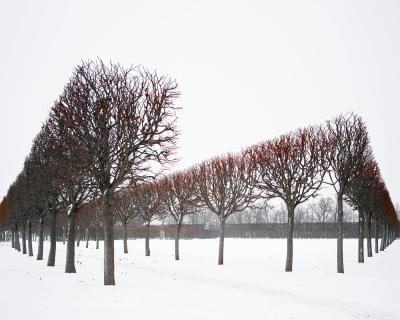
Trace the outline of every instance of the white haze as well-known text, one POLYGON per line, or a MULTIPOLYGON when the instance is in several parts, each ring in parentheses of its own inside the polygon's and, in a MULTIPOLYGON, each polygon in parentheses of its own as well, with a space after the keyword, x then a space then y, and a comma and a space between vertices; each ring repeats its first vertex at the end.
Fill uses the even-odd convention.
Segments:
POLYGON ((218 0, 192 1, 2 1, 0 5, 0 120, 0 198, 22 168, 24 158, 28 155, 32 141, 75 66, 83 59, 101 58, 120 62, 125 65, 140 64, 176 78, 182 92, 179 126, 181 131, 179 155, 181 169, 211 156, 230 151, 237 151, 246 146, 308 124, 320 123, 340 113, 355 111, 364 118, 368 126, 374 151, 394 201, 400 201, 400 176, 398 168, 400 134, 398 129, 400 93, 400 4, 396 1, 224 1, 218 0))

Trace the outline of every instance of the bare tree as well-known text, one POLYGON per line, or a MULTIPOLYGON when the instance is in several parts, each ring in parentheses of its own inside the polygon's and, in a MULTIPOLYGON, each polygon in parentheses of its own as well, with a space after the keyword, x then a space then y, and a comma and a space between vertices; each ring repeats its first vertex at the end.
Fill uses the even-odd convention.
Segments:
POLYGON ((70 143, 75 143, 82 147, 86 162, 86 169, 100 192, 102 205, 104 232, 104 285, 115 285, 114 270, 114 244, 112 195, 118 188, 127 187, 136 183, 141 179, 141 175, 148 175, 152 163, 163 164, 171 161, 178 132, 175 125, 177 108, 174 103, 179 94, 176 83, 165 76, 159 76, 146 70, 137 68, 124 68, 118 64, 105 65, 102 61, 96 62, 85 62, 78 66, 55 107, 52 109, 53 117, 63 121, 67 127, 66 134, 70 143))
POLYGON ((268 199, 275 198, 280 198, 285 202, 288 214, 286 271, 288 272, 292 271, 293 259, 293 246, 294 216, 296 207, 311 198, 316 196, 322 184, 326 170, 324 160, 324 147, 321 142, 320 134, 320 130, 314 127, 310 127, 305 129, 300 129, 292 133, 284 135, 276 139, 259 144, 249 148, 247 151, 252 159, 252 164, 256 173, 256 184, 257 188, 263 191, 263 196, 268 199))
POLYGON ((246 154, 237 155, 229 154, 223 157, 217 157, 199 164, 193 168, 193 178, 196 184, 196 196, 200 204, 206 207, 211 211, 218 216, 220 225, 219 253, 218 260, 219 265, 223 264, 225 222, 228 217, 234 213, 242 211, 248 207, 257 199, 258 195, 255 191, 254 186, 254 172, 251 167, 249 159, 246 154))
POLYGON ((127 232, 127 225, 129 221, 138 215, 138 210, 136 204, 133 200, 134 200, 130 195, 129 190, 122 190, 114 194, 114 199, 115 204, 114 208, 115 212, 114 214, 116 219, 120 221, 124 229, 123 241, 124 247, 124 253, 128 253, 127 232))
POLYGON ((160 187, 160 183, 144 183, 136 186, 128 190, 128 196, 134 204, 136 208, 137 212, 142 218, 146 226, 145 245, 145 255, 150 257, 150 223, 158 219, 162 219, 165 215, 165 208, 162 199, 160 187))
POLYGON ((365 124, 360 117, 352 113, 345 116, 341 115, 327 122, 325 138, 326 151, 326 158, 329 163, 329 184, 333 186, 337 194, 337 273, 344 273, 343 254, 343 197, 359 174, 361 168, 370 156, 369 138, 365 124))
POLYGON ((195 183, 193 174, 189 171, 181 171, 183 172, 178 172, 164 178, 160 182, 160 190, 163 202, 168 214, 173 218, 177 226, 175 241, 175 260, 179 260, 179 241, 182 222, 184 217, 188 215, 200 212, 201 210, 197 205, 195 183))
POLYGON ((335 204, 332 198, 328 197, 322 197, 318 199, 318 200, 312 208, 312 212, 317 218, 317 222, 322 223, 326 222, 332 214, 334 212, 335 204))

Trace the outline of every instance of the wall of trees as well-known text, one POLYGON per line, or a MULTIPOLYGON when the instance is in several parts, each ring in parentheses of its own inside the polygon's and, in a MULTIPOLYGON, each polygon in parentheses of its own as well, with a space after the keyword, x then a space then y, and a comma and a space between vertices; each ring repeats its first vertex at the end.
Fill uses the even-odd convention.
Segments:
POLYGON ((348 221, 356 222, 359 244, 358 255, 360 264, 364 261, 364 238, 367 238, 367 255, 372 256, 372 238, 375 237, 375 253, 385 249, 398 236, 399 224, 395 208, 373 155, 366 126, 361 117, 355 114, 340 115, 321 124, 298 129, 278 137, 244 148, 241 152, 215 156, 182 171, 166 174, 175 162, 178 134, 177 122, 179 109, 176 102, 180 95, 177 83, 167 75, 160 75, 141 67, 124 67, 117 63, 106 64, 99 60, 84 62, 76 68, 61 94, 55 102, 46 121, 34 141, 23 168, 0 205, 1 241, 10 241, 13 248, 30 256, 34 255, 32 241, 38 240, 36 258, 43 261, 43 242, 48 239, 51 245, 46 265, 54 266, 58 242, 63 241, 67 247, 65 273, 75 272, 75 247, 85 238, 87 247, 90 238, 104 242, 104 285, 115 285, 114 242, 117 232, 124 239, 124 252, 128 253, 127 237, 132 222, 143 224, 145 241, 145 255, 150 256, 150 240, 161 220, 169 224, 165 232, 170 235, 170 229, 174 228, 175 259, 179 261, 179 239, 186 236, 188 228, 184 223, 209 216, 203 222, 211 236, 219 235, 218 264, 224 264, 224 240, 226 236, 247 234, 258 235, 265 231, 272 236, 282 235, 283 223, 287 242, 285 272, 293 271, 293 238, 300 235, 331 234, 335 231, 337 242, 337 272, 344 273, 343 238, 354 231, 348 221), (322 195, 326 189, 335 194, 333 199, 322 195), (270 206, 277 198, 281 204, 280 208, 270 206), (316 225, 327 229, 318 231, 316 225), (381 243, 378 251, 378 238, 381 243))

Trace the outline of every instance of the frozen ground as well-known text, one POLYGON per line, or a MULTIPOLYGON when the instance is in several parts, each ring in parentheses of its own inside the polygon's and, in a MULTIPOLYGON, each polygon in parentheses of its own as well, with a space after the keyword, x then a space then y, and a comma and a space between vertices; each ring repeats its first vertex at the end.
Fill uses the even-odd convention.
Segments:
MULTIPOLYGON (((102 250, 95 250, 92 242, 89 249, 77 248, 77 274, 64 274, 65 246, 58 242, 56 267, 47 267, 44 262, 16 252, 7 244, 0 244, 0 309, 2 319, 86 319, 191 319, 252 319, 342 319, 400 319, 399 303, 400 299, 400 242, 396 242, 384 252, 366 260, 364 265, 356 263, 356 240, 345 240, 345 275, 336 274, 336 242, 332 240, 294 240, 294 273, 283 273, 285 258, 285 240, 247 240, 226 239, 225 266, 217 266, 217 240, 181 240, 181 261, 174 261, 173 240, 151 240, 151 257, 144 257, 144 240, 129 241, 130 254, 122 254, 122 243, 116 240, 116 287, 103 287, 102 250)), ((49 248, 45 243, 45 255, 49 248)))

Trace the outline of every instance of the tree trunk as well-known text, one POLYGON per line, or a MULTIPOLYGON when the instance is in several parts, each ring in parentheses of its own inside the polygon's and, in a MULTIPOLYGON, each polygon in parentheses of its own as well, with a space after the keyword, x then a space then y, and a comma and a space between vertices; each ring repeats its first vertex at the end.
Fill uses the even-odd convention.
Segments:
POLYGON ((65 273, 76 273, 75 262, 75 236, 76 216, 78 209, 74 206, 70 211, 68 217, 67 216, 68 222, 67 241, 66 262, 65 269, 65 273))
POLYGON ((96 249, 99 249, 99 228, 96 228, 96 249))
POLYGON ((57 232, 56 228, 57 224, 57 213, 55 212, 50 212, 51 217, 50 226, 50 250, 49 252, 47 266, 55 266, 56 248, 56 240, 57 232))
POLYGON ((220 227, 219 246, 219 250, 218 261, 218 265, 223 265, 224 261, 224 242, 225 224, 225 217, 221 216, 220 219, 220 227))
POLYGON ((28 250, 29 256, 33 256, 33 252, 32 239, 32 222, 30 218, 28 220, 28 250))
POLYGON ((344 273, 343 252, 343 193, 339 192, 337 200, 337 272, 340 273, 344 273))
POLYGON ((126 254, 128 253, 127 236, 127 221, 125 221, 123 222, 124 230, 123 241, 124 249, 124 253, 126 254))
POLYGON ((23 254, 27 254, 27 250, 26 235, 26 222, 24 221, 22 221, 22 240, 23 254))
POLYGON ((385 241, 386 239, 385 244, 385 248, 387 248, 390 244, 390 240, 389 225, 387 222, 385 225, 386 232, 385 232, 386 234, 385 241))
POLYGON ((367 214, 366 219, 366 224, 367 222, 366 228, 367 246, 367 255, 368 257, 372 257, 372 247, 371 230, 371 215, 369 214, 367 214))
POLYGON ((292 272, 293 264, 293 243, 294 223, 294 210, 295 210, 294 206, 288 205, 287 206, 288 215, 287 232, 287 251, 286 264, 285 271, 288 272, 292 272))
POLYGON ((113 226, 114 228, 113 218, 113 214, 111 200, 112 195, 107 191, 103 197, 103 208, 104 230, 104 285, 115 285, 114 264, 114 233, 113 226))
POLYGON ((363 217, 364 217, 363 211, 359 210, 358 227, 358 262, 360 263, 364 263, 364 221, 363 217))
POLYGON ((17 251, 21 251, 20 245, 19 232, 18 225, 19 224, 15 223, 15 239, 16 243, 15 244, 15 248, 17 251))
POLYGON ((375 253, 379 253, 379 245, 378 241, 379 237, 379 226, 378 221, 375 220, 375 248, 375 253))
POLYGON ((179 260, 179 243, 181 227, 182 223, 183 217, 184 216, 180 215, 177 225, 175 240, 175 260, 179 260))
POLYGON ((43 252, 44 234, 44 217, 42 216, 40 216, 39 221, 39 240, 38 247, 37 260, 43 260, 43 252))
POLYGON ((89 229, 87 226, 85 232, 86 247, 87 249, 89 246, 89 229))
POLYGON ((77 228, 76 232, 77 231, 76 237, 77 245, 78 248, 80 245, 80 227, 78 224, 77 228))
POLYGON ((65 245, 66 233, 66 228, 64 225, 62 228, 63 232, 62 237, 63 245, 65 245))
POLYGON ((147 222, 146 227, 145 244, 145 254, 146 256, 150 256, 150 247, 149 243, 150 237, 150 222, 147 222))
POLYGON ((13 249, 15 249, 15 230, 14 226, 11 226, 11 244, 13 249))
POLYGON ((382 231, 383 230, 381 241, 380 251, 384 251, 385 247, 386 237, 386 223, 384 222, 382 223, 383 225, 382 231))

